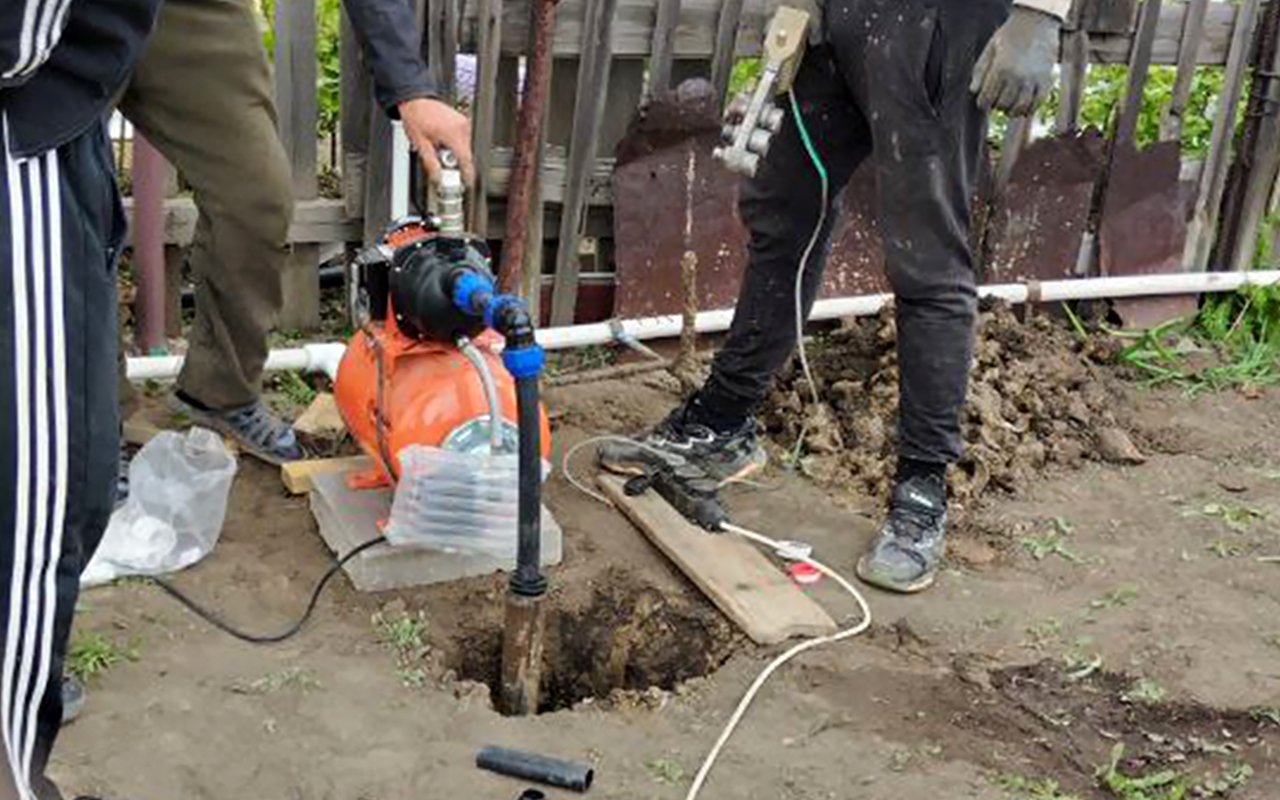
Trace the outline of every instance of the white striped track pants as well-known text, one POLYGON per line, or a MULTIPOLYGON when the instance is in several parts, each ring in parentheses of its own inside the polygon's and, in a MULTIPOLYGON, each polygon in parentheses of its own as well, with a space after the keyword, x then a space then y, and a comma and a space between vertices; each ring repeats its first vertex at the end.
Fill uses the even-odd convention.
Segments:
POLYGON ((121 245, 124 226, 105 134, 99 125, 55 151, 19 160, 8 152, 8 121, 5 117, 3 186, 0 190, 0 644, 0 730, 11 777, 21 800, 58 798, 58 790, 44 777, 45 765, 60 725, 62 668, 78 591, 79 573, 99 541, 111 512, 118 459, 115 255, 121 245))

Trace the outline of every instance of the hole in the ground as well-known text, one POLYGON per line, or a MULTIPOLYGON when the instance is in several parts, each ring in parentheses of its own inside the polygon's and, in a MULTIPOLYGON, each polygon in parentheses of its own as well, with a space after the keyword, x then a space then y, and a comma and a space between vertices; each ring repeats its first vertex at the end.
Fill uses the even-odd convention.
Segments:
MULTIPOLYGON (((618 691, 671 690, 687 680, 712 674, 739 648, 741 640, 730 623, 709 604, 689 601, 677 595, 666 595, 651 587, 639 586, 613 571, 608 585, 596 589, 585 608, 549 608, 545 636, 545 653, 539 714, 569 708, 589 699, 608 699, 618 691)), ((458 643, 455 668, 460 679, 481 682, 489 686, 496 700, 500 680, 502 631, 499 627, 466 633, 458 643)))

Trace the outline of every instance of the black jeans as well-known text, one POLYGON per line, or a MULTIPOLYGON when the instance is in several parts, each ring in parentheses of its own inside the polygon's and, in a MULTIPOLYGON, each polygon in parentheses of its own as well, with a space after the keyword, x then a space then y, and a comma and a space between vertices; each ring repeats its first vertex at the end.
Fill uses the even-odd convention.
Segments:
MULTIPOLYGON (((970 207, 984 151, 985 118, 969 90, 973 65, 988 40, 1009 13, 1010 0, 847 0, 827 3, 828 44, 806 53, 794 87, 806 127, 829 174, 832 199, 866 157, 874 159, 877 207, 889 279, 896 297, 900 370, 899 456, 930 462, 953 462, 961 452, 959 418, 966 391, 976 308, 976 289, 970 243, 970 207)), ((729 336, 699 397, 699 405, 726 418, 746 415, 764 396, 772 379, 795 345, 794 285, 800 258, 820 215, 820 182, 790 114, 755 177, 744 185, 739 212, 750 232, 749 261, 729 336)), ((817 293, 838 209, 832 208, 804 279, 803 300, 806 316, 817 293)))

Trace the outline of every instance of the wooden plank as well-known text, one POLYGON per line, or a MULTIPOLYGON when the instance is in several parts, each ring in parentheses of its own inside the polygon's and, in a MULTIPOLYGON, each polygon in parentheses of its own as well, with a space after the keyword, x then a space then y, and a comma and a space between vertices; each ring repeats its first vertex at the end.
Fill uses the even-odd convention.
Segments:
POLYGON ((366 174, 363 229, 363 240, 366 245, 376 242, 390 222, 391 207, 390 184, 392 157, 392 131, 390 118, 378 108, 371 115, 369 149, 366 174))
POLYGON ((362 53, 344 6, 340 21, 340 135, 342 151, 341 169, 342 173, 343 196, 348 217, 359 218, 363 213, 365 171, 367 167, 370 115, 373 106, 372 91, 372 79, 365 66, 362 53))
MULTIPOLYGON (((294 216, 288 236, 291 243, 318 244, 357 242, 361 237, 361 221, 348 215, 345 200, 325 198, 298 201, 295 205, 294 216)), ((169 198, 165 202, 164 232, 166 245, 185 246, 192 242, 198 218, 198 211, 192 197, 169 198)), ((124 198, 124 204, 127 211, 132 208, 132 198, 124 198)))
MULTIPOLYGON (((489 189, 497 98, 499 94, 501 25, 502 15, 501 0, 479 0, 479 19, 480 31, 477 62, 476 93, 473 109, 473 151, 477 178, 470 194, 468 209, 470 216, 469 229, 483 238, 487 233, 489 216, 488 193, 489 189)), ((513 97, 516 93, 513 87, 503 86, 513 97)))
MULTIPOLYGON (((1202 65, 1222 66, 1227 62, 1238 11, 1236 3, 1211 2, 1205 20, 1204 36, 1196 60, 1202 65)), ((1188 8, 1187 3, 1179 2, 1166 5, 1157 28, 1152 57, 1152 64, 1173 65, 1178 62, 1183 26, 1188 8)), ((1133 37, 1127 34, 1099 34, 1090 35, 1091 44, 1089 56, 1092 63, 1123 64, 1130 62, 1133 37)))
POLYGON ((649 492, 633 498, 625 494, 623 481, 615 476, 601 476, 598 483, 612 502, 727 616, 758 644, 774 645, 793 637, 824 635, 835 632, 837 625, 826 611, 802 591, 777 567, 752 545, 740 538, 726 534, 713 534, 691 524, 655 493, 649 492))
POLYGON ((1125 94, 1112 143, 1124 144, 1133 143, 1139 114, 1143 103, 1143 95, 1149 71, 1154 40, 1162 6, 1161 0, 1146 0, 1143 4, 1131 60, 1125 94))
POLYGON ((587 186, 598 148, 598 143, 608 97, 607 87, 612 55, 613 22, 618 0, 589 0, 585 30, 592 32, 585 45, 576 94, 572 137, 570 145, 564 204, 562 213, 555 273, 556 283, 552 303, 552 325, 572 325, 576 306, 578 275, 577 245, 586 204, 587 186))
MULTIPOLYGON (((290 163, 295 198, 301 200, 316 198, 318 191, 317 177, 318 121, 316 35, 317 37, 316 0, 291 0, 276 4, 276 31, 275 54, 276 96, 280 136, 290 163)), ((283 272, 283 304, 277 323, 285 329, 306 330, 317 327, 320 322, 318 263, 320 251, 313 244, 294 245, 287 257, 283 272)))
POLYGON ((370 469, 374 463, 366 455, 334 458, 306 460, 284 464, 281 468, 281 477, 284 487, 290 494, 299 495, 308 493, 313 487, 314 477, 325 474, 357 472, 370 469))
POLYGON ((674 57, 675 36, 677 27, 680 20, 681 0, 657 0, 649 63, 649 75, 647 92, 650 97, 671 89, 672 64, 674 57))
POLYGON ((1089 34, 1082 29, 1066 34, 1063 41, 1063 62, 1061 72, 1061 94, 1062 98, 1055 123, 1055 131, 1060 134, 1076 130, 1078 126, 1083 98, 1083 92, 1088 70, 1089 34))
POLYGON ((1197 58, 1204 33, 1204 23, 1210 0, 1189 0, 1187 11, 1184 19, 1176 73, 1169 104, 1163 111, 1160 132, 1161 141, 1180 139, 1184 122, 1183 117, 1189 99, 1197 64, 1197 58))
POLYGON ((1201 175, 1194 215, 1188 228, 1187 249, 1183 262, 1190 271, 1201 271, 1207 269, 1226 181, 1236 111, 1247 72, 1246 68, 1261 0, 1243 0, 1233 35, 1223 86, 1220 94, 1208 152, 1201 175))
POLYGON ((723 0, 717 23, 715 45, 712 57, 711 81, 715 89, 717 101, 723 105, 725 100, 736 57, 738 36, 742 23, 742 15, 744 0, 723 0))

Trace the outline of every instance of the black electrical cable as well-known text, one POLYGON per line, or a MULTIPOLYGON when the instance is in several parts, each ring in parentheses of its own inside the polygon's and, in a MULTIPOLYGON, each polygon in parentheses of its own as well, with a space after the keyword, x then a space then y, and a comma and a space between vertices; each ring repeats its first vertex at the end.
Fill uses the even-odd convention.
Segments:
POLYGON ((172 584, 160 578, 151 578, 152 582, 195 614, 216 628, 240 640, 255 644, 270 644, 282 642, 291 638, 301 631, 313 613, 323 590, 328 583, 352 558, 376 545, 385 543, 385 538, 379 537, 360 544, 336 561, 317 583, 304 612, 297 622, 281 633, 272 635, 258 635, 242 632, 226 622, 213 612, 202 606, 172 584))

